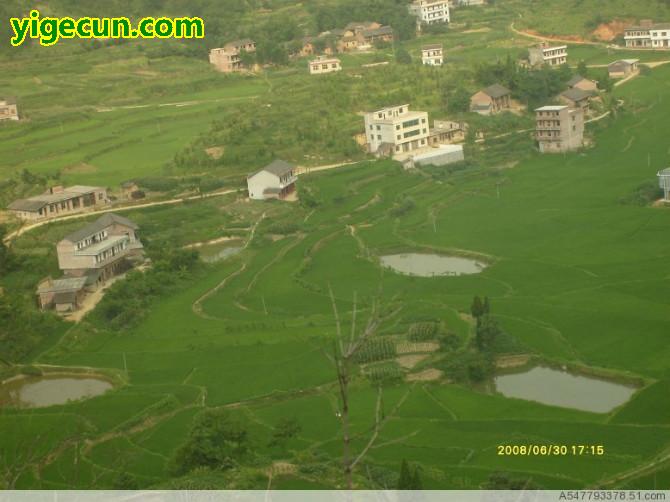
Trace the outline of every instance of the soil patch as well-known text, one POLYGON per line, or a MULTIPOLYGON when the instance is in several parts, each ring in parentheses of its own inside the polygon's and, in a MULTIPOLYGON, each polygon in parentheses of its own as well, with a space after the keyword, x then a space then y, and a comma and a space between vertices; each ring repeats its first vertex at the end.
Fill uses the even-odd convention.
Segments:
POLYGON ((417 373, 408 375, 406 378, 407 381, 412 382, 420 381, 422 382, 439 380, 442 376, 442 372, 439 370, 431 368, 417 373))
POLYGON ((428 355, 423 354, 418 354, 416 355, 406 355, 396 358, 397 363, 402 367, 406 369, 411 369, 415 367, 419 363, 423 361, 428 358, 428 355))

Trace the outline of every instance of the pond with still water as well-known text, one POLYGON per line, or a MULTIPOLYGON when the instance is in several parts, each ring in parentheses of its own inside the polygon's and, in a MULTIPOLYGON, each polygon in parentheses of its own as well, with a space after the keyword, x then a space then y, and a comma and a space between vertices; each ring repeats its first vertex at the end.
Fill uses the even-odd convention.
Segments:
POLYGON ((567 372, 544 367, 536 367, 521 373, 501 375, 495 378, 495 386, 498 392, 506 396, 539 402, 545 404, 599 413, 606 413, 627 402, 637 389, 634 387, 588 376, 577 375, 567 372))
POLYGON ((64 404, 72 401, 89 398, 103 394, 114 387, 111 383, 100 378, 79 376, 43 376, 39 377, 27 377, 10 381, 0 386, 0 407, 36 408, 64 404))
POLYGON ((385 267, 390 268, 402 274, 423 277, 448 276, 455 276, 477 274, 484 270, 488 266, 484 263, 475 259, 460 257, 434 254, 416 253, 403 253, 390 255, 380 256, 381 264, 385 267))

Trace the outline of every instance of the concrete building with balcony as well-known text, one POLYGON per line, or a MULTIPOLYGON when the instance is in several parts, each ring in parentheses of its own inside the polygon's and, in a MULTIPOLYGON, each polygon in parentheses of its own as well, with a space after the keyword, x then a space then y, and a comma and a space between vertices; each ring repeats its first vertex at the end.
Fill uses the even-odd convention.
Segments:
POLYGON ((421 50, 422 54, 422 61, 423 65, 430 66, 442 66, 444 62, 443 48, 442 44, 431 44, 429 45, 424 45, 421 50))
POLYGON ((379 156, 391 157, 396 154, 405 153, 427 147, 429 134, 428 112, 419 111, 411 111, 409 104, 385 108, 376 111, 365 113, 364 119, 366 138, 369 152, 379 156))
POLYGON ((567 45, 558 45, 554 46, 550 45, 545 41, 537 46, 529 49, 529 61, 531 66, 540 66, 545 65, 552 66, 559 66, 567 63, 567 58, 568 54, 567 49, 567 45))
POLYGON ((342 68, 340 59, 332 57, 320 56, 315 59, 310 61, 308 65, 309 67, 310 74, 314 75, 317 74, 323 74, 342 71, 342 68))
POLYGON ((65 276, 59 279, 48 278, 41 282, 37 290, 39 306, 43 309, 53 309, 64 314, 77 310, 88 293, 95 291, 111 279, 144 261, 144 248, 137 235, 138 226, 131 221, 116 214, 108 213, 90 224, 66 236, 56 246, 59 267, 65 276))
POLYGON ((576 150, 583 146, 584 126, 584 111, 580 108, 571 108, 566 105, 556 105, 554 106, 545 106, 536 109, 536 138, 541 153, 561 153, 576 150))
POLYGON ((435 24, 450 22, 450 10, 448 0, 414 0, 409 6, 409 12, 417 18, 417 26, 435 24))
POLYGON ((209 61, 219 71, 225 73, 229 73, 241 71, 246 68, 242 61, 240 54, 244 52, 252 53, 256 51, 256 45, 254 41, 249 39, 242 39, 227 43, 223 48, 215 48, 210 50, 209 57, 209 61))
POLYGON ((20 219, 27 221, 37 221, 59 216, 89 211, 109 203, 107 192, 106 188, 78 185, 66 188, 58 186, 53 187, 41 195, 17 200, 8 205, 8 210, 20 219))
POLYGON ((68 235, 57 244, 57 251, 59 267, 66 276, 73 277, 94 276, 97 282, 102 283, 121 272, 126 270, 138 261, 143 261, 144 254, 143 247, 137 235, 138 226, 128 219, 113 213, 107 213, 92 223, 68 235))
POLYGON ((18 121, 19 119, 17 104, 15 98, 5 98, 0 100, 0 121, 9 120, 18 121))
POLYGON ((624 38, 626 47, 633 48, 660 49, 670 49, 670 23, 654 23, 650 20, 642 20, 639 25, 627 27, 624 31, 624 38))
POLYGON ((278 199, 283 200, 295 192, 295 183, 297 179, 295 172, 295 166, 282 160, 276 160, 255 173, 248 176, 247 181, 249 195, 250 199, 259 200, 278 199))

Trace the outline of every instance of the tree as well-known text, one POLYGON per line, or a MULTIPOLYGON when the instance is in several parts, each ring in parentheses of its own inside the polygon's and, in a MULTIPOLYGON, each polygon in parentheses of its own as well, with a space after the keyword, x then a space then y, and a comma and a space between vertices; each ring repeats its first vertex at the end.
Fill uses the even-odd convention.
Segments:
POLYGON ((448 112, 453 113, 468 112, 470 105, 470 95, 466 89, 458 88, 453 91, 445 91, 444 99, 448 112))
POLYGON ((248 449, 248 433, 245 425, 240 421, 232 417, 225 409, 208 409, 196 416, 186 441, 176 452, 172 460, 172 472, 177 475, 182 475, 198 467, 208 467, 216 469, 229 469, 233 467, 239 458, 245 455, 248 449))
POLYGON ((423 490, 423 486, 422 481, 420 475, 420 470, 419 466, 415 466, 414 471, 412 478, 411 489, 414 490, 423 490))
POLYGON ((585 61, 581 59, 577 67, 577 74, 585 78, 588 78, 589 71, 585 61))
POLYGON ((478 295, 474 297, 470 310, 473 317, 478 320, 484 315, 484 306, 480 297, 478 295))
POLYGON ((0 225, 0 273, 5 273, 10 270, 11 266, 11 258, 10 251, 5 244, 4 240, 6 236, 6 228, 2 225, 0 225))
POLYGON ((408 65, 412 63, 412 58, 408 51, 403 47, 401 45, 396 51, 395 57, 398 64, 401 64, 408 65))
POLYGON ((357 303, 356 294, 354 293, 351 327, 349 336, 345 338, 333 291, 329 288, 330 297, 335 320, 336 338, 333 343, 332 353, 325 353, 328 358, 335 367, 338 385, 340 402, 340 409, 337 414, 341 422, 343 446, 343 470, 348 489, 353 489, 353 471, 356 466, 366 455, 376 440, 383 424, 387 418, 382 418, 382 386, 378 388, 373 430, 369 440, 357 456, 353 457, 351 451, 351 441, 349 417, 350 408, 349 389, 352 377, 352 370, 359 352, 366 343, 377 334, 381 324, 395 315, 397 311, 392 311, 385 315, 381 313, 377 302, 373 300, 370 310, 370 316, 362 331, 359 331, 357 324, 357 303))
POLYGON ((488 296, 485 296, 482 306, 483 314, 487 315, 489 314, 491 309, 490 306, 490 302, 488 296))
POLYGON ((399 476, 397 488, 399 490, 411 490, 413 483, 413 478, 409 468, 408 462, 404 458, 401 463, 399 476))

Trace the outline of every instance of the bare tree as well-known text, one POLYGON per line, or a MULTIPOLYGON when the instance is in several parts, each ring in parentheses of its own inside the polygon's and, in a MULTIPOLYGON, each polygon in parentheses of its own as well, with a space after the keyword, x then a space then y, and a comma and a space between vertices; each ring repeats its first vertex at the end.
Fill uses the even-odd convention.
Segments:
POLYGON ((337 376, 340 402, 340 409, 338 415, 341 423, 343 444, 343 470, 348 489, 353 489, 353 472, 355 467, 364 457, 377 439, 382 421, 382 390, 381 385, 378 389, 373 429, 368 442, 358 455, 354 456, 351 450, 351 437, 349 415, 349 390, 352 377, 352 369, 355 363, 355 357, 365 343, 376 335, 382 323, 395 315, 398 310, 392 311, 385 314, 381 312, 377 300, 373 301, 369 317, 363 329, 359 330, 357 323, 357 300, 356 293, 354 293, 351 329, 347 337, 344 333, 336 302, 331 287, 329 290, 336 327, 336 339, 333 344, 332 353, 325 353, 335 368, 337 376))

